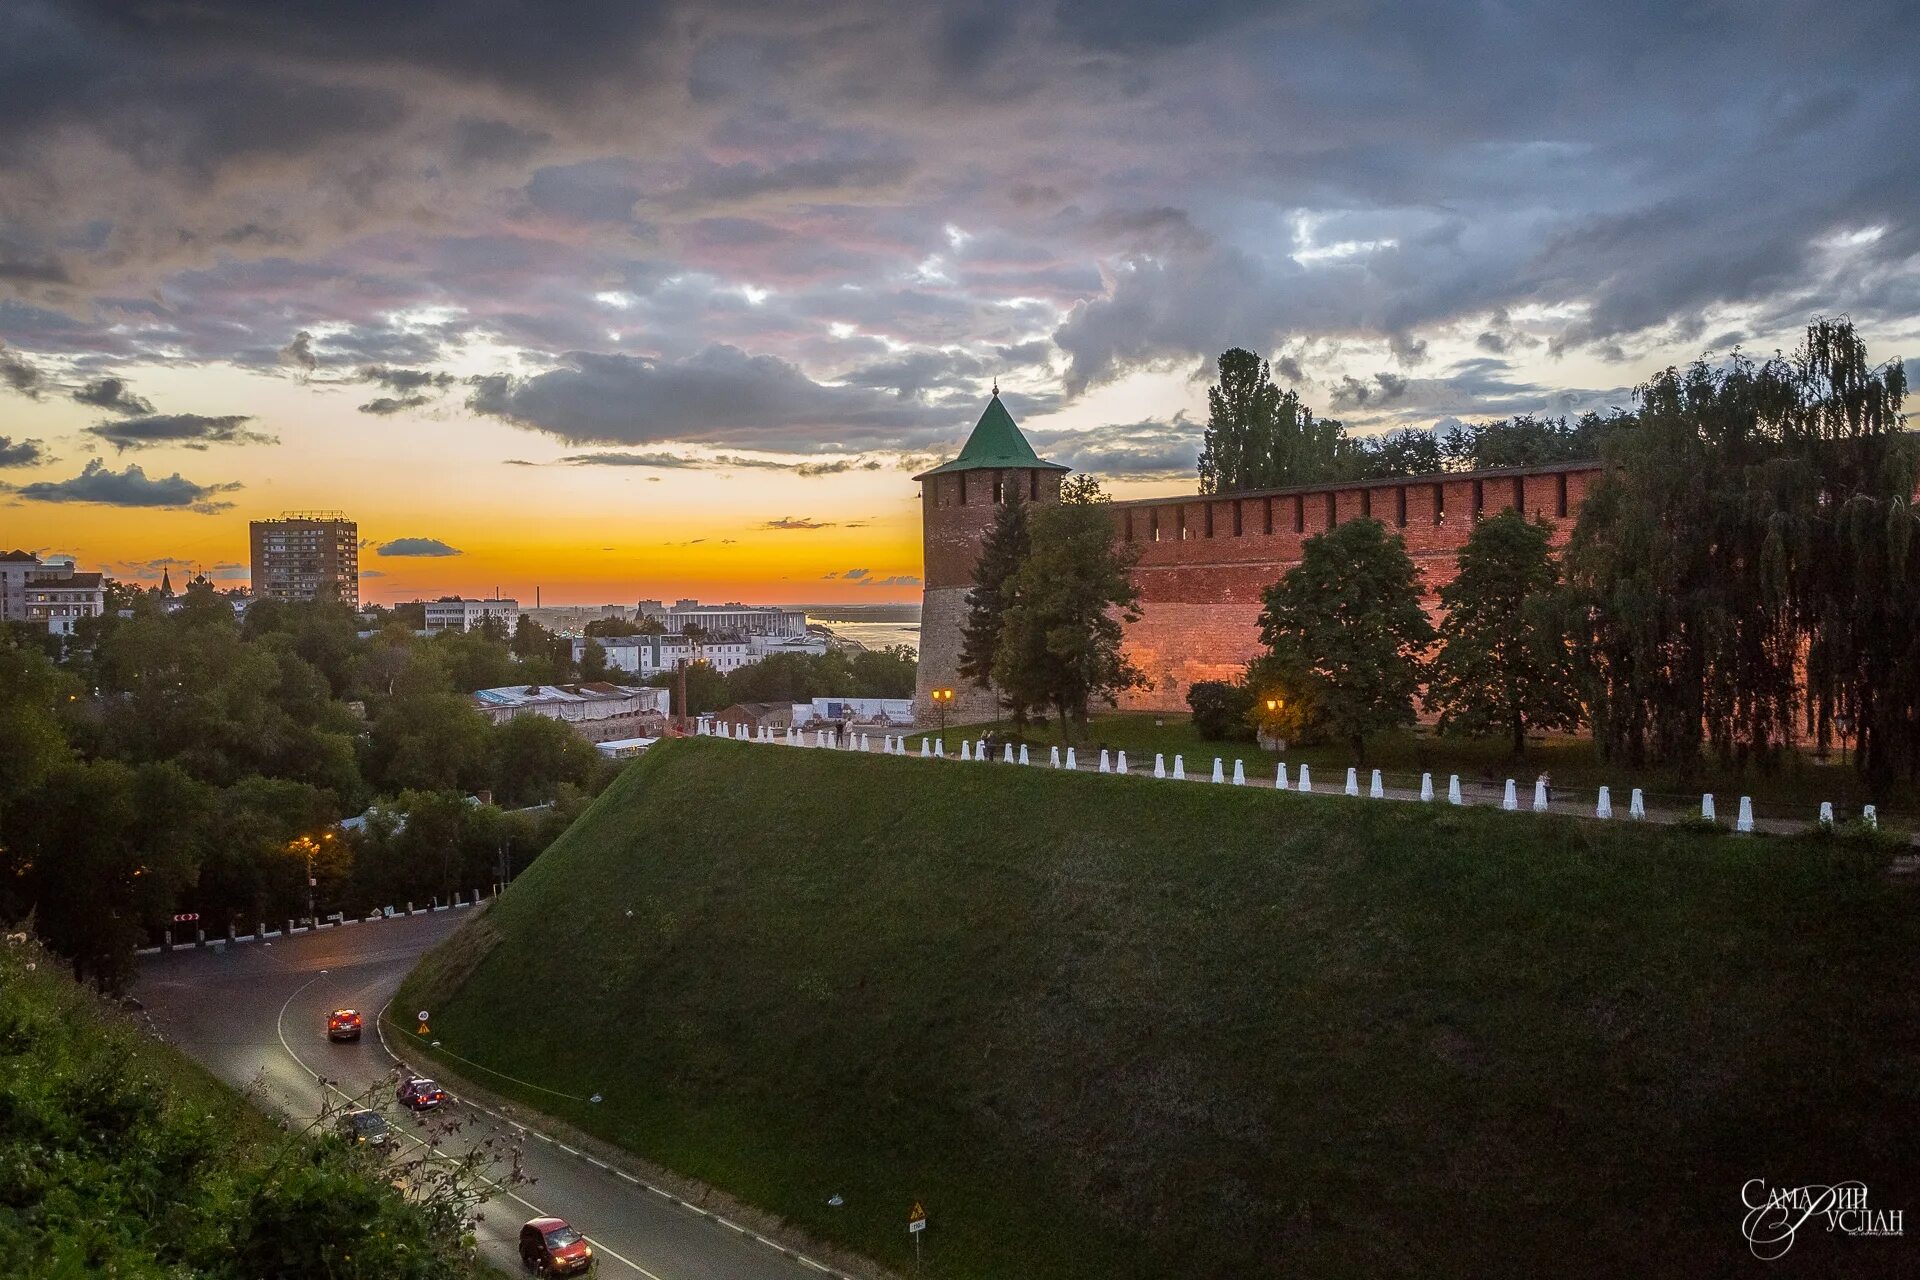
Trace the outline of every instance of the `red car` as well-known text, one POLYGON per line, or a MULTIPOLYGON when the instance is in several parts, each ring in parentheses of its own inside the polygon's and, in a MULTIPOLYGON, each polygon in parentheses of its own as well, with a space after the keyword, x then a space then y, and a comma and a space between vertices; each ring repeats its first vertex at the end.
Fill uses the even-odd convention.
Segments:
POLYGON ((361 1038, 362 1028, 362 1017, 358 1011, 351 1009, 340 1009, 332 1012, 327 1018, 327 1035, 330 1041, 357 1041, 361 1038))
POLYGON ((583 1235, 561 1218, 544 1217, 533 1219, 524 1225, 520 1234, 520 1254, 524 1265, 538 1275, 555 1276, 582 1274, 593 1267, 593 1250, 583 1235))
POLYGON ((429 1079, 409 1077, 401 1083, 396 1093, 397 1101, 417 1112, 432 1110, 449 1100, 449 1095, 433 1081, 429 1079))

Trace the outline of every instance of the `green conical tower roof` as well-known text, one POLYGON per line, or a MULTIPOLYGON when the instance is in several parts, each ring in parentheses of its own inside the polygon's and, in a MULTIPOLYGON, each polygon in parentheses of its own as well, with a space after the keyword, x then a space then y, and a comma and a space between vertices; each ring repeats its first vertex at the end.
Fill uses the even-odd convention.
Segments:
POLYGON ((1072 468, 1040 459, 1016 424, 1000 399, 997 388, 959 455, 955 459, 914 478, 919 481, 939 475, 972 470, 995 469, 1034 469, 1066 472, 1072 468))

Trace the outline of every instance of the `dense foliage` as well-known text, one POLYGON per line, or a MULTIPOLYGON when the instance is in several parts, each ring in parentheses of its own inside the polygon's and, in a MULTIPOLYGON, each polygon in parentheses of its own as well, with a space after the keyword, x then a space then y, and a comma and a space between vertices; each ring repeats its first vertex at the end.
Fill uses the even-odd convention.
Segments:
MULTIPOLYGON (((901 645, 874 650, 830 650, 825 654, 778 654, 724 674, 702 660, 688 665, 685 674, 687 714, 697 715, 720 710, 739 702, 804 703, 818 697, 912 698, 918 657, 913 647, 901 645)), ((677 708, 681 676, 669 671, 650 678, 652 686, 673 689, 677 708)))
POLYGON ((228 600, 200 587, 169 613, 151 595, 127 594, 133 616, 97 619, 64 651, 23 626, 0 631, 0 920, 34 919, 38 932, 90 980, 113 987, 129 974, 133 946, 157 937, 174 913, 190 912, 214 934, 308 915, 307 857, 297 842, 314 840, 312 906, 353 912, 470 891, 528 863, 603 780, 608 769, 591 747, 558 722, 527 716, 495 727, 469 701, 471 689, 546 680, 561 667, 553 637, 529 630, 517 658, 503 633, 450 631, 426 640, 397 625, 363 639, 345 606, 257 603, 238 621, 228 600), (375 803, 404 831, 320 839, 334 823, 375 803), (508 806, 559 804, 536 814, 512 814, 462 797, 486 791, 508 806))
POLYGON ((1425 707, 1438 718, 1439 731, 1474 737, 1503 734, 1517 757, 1523 752, 1528 730, 1576 730, 1582 719, 1573 655, 1558 595, 1560 573, 1550 548, 1551 529, 1543 520, 1529 521, 1520 511, 1510 508, 1476 524, 1459 556, 1457 576, 1438 592, 1445 615, 1439 631, 1443 642, 1429 665, 1425 707))
POLYGON ((417 1204, 388 1181, 397 1174, 333 1138, 278 1133, 241 1100, 174 1054, 104 1012, 78 988, 39 968, 31 948, 10 947, 0 958, 0 1269, 10 1276, 191 1276, 236 1280, 267 1276, 324 1276, 342 1280, 453 1280, 478 1274, 457 1206, 431 1199, 417 1204))
POLYGON ((1256 696, 1253 688, 1244 681, 1196 681, 1188 688, 1187 701, 1192 713, 1192 721, 1201 738, 1208 741, 1251 736, 1249 722, 1254 710, 1256 696))
POLYGON ((1272 382, 1269 365, 1250 351, 1234 347, 1218 358, 1219 381, 1209 391, 1209 416, 1198 466, 1201 493, 1227 493, 1300 485, 1522 466, 1598 458, 1604 441, 1635 420, 1629 412, 1588 413, 1575 419, 1523 416, 1477 424, 1451 423, 1447 429, 1408 429, 1367 437, 1349 437, 1340 421, 1315 417, 1294 388, 1283 391, 1272 382))
POLYGON ((1688 761, 1708 748, 1721 760, 1771 762, 1783 748, 1806 736, 1821 751, 1836 739, 1853 741, 1861 769, 1876 786, 1920 772, 1920 560, 1912 552, 1920 525, 1913 506, 1915 443, 1902 429, 1905 367, 1897 360, 1875 367, 1849 322, 1819 321, 1793 355, 1666 370, 1641 388, 1637 426, 1610 441, 1607 472, 1584 504, 1566 556, 1594 730, 1604 749, 1630 763, 1688 761))
MULTIPOLYGON (((983 688, 990 688, 1007 613, 1013 601, 1015 578, 1032 551, 1032 537, 1028 506, 1014 487, 996 512, 973 573, 973 586, 967 597, 968 611, 963 627, 957 674, 983 688)), ((1015 710, 1024 719, 1024 707, 1015 710)))
POLYGON ((1423 656, 1436 635, 1420 603, 1419 576, 1398 535, 1390 535, 1379 521, 1360 517, 1306 540, 1301 561, 1267 591, 1260 619, 1261 639, 1269 653, 1249 670, 1250 684, 1286 691, 1289 708, 1281 736, 1296 736, 1302 726, 1350 745, 1357 763, 1362 760, 1369 733, 1411 722, 1423 672, 1423 656))

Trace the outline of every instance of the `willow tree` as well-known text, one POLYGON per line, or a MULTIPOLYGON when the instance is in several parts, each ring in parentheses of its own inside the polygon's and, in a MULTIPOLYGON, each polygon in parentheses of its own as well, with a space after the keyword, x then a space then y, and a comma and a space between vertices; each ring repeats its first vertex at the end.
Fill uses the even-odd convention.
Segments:
POLYGON ((1849 322, 1819 321, 1793 355, 1666 370, 1640 388, 1637 422, 1607 439, 1604 476, 1584 504, 1565 560, 1581 610, 1580 650, 1586 664, 1590 717, 1602 750, 1627 762, 1687 763, 1709 748, 1722 761, 1770 763, 1808 727, 1823 746, 1837 726, 1860 741, 1862 767, 1881 780, 1920 759, 1920 696, 1907 648, 1920 566, 1905 554, 1912 537, 1913 451, 1899 430, 1905 376, 1898 362, 1875 368, 1849 322))

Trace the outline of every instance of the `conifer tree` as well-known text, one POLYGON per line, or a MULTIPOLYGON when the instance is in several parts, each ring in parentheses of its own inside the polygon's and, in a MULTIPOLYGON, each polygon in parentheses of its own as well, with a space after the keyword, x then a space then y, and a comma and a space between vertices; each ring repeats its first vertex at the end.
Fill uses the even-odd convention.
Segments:
MULTIPOLYGON (((1018 486, 1010 487, 1007 499, 997 510, 974 571, 974 585, 968 596, 968 613, 963 628, 958 674, 984 689, 992 687, 994 666, 1015 577, 1031 550, 1031 532, 1028 505, 1019 497, 1018 486)), ((1022 708, 1011 708, 1018 718, 1022 708)))

